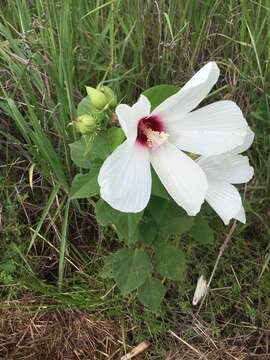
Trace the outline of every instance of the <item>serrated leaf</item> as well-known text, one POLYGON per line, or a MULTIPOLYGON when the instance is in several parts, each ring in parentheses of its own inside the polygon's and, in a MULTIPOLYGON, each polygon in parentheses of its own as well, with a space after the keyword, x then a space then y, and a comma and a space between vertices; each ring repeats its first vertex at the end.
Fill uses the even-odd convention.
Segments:
POLYGON ((158 310, 166 292, 164 287, 160 280, 150 277, 149 277, 138 290, 138 297, 142 304, 145 306, 149 307, 152 311, 156 312, 158 310))
POLYGON ((155 223, 152 221, 147 221, 149 222, 144 222, 140 225, 139 229, 141 241, 146 245, 152 245, 155 241, 157 239, 158 233, 157 227, 155 223))
POLYGON ((101 165, 101 163, 93 163, 92 166, 91 170, 86 174, 77 174, 74 178, 71 185, 70 191, 70 195, 71 199, 88 198, 99 194, 100 189, 97 181, 98 175, 101 165))
POLYGON ((152 110, 169 97, 175 94, 179 89, 177 86, 171 85, 159 85, 152 87, 143 92, 143 95, 147 97, 149 100, 151 104, 151 108, 152 110))
POLYGON ((183 274, 186 268, 186 265, 184 253, 171 244, 159 244, 155 249, 155 254, 154 258, 156 267, 156 269, 160 274, 168 279, 173 280, 180 280, 183 276, 183 274))
POLYGON ((198 217, 197 217, 191 229, 190 233, 193 238, 201 244, 208 245, 212 245, 214 242, 214 233, 213 231, 206 220, 202 218, 198 217))
POLYGON ((120 289, 123 295, 127 295, 142 285, 150 274, 152 269, 151 263, 147 253, 142 250, 138 249, 123 249, 115 253, 112 269, 112 273, 117 285, 120 289))
POLYGON ((90 100, 88 96, 85 96, 80 102, 77 107, 77 115, 78 117, 82 115, 89 114, 96 110, 94 108, 91 104, 90 100))
POLYGON ((142 217, 143 212, 137 213, 126 213, 120 212, 116 210, 111 207, 104 201, 101 198, 96 205, 96 216, 97 222, 101 225, 106 226, 111 225, 115 225, 119 240, 124 241, 128 244, 135 243, 139 238, 139 232, 138 225, 142 217))
POLYGON ((174 201, 167 200, 157 197, 153 196, 147 208, 160 231, 166 234, 181 234, 189 230, 193 224, 194 218, 187 215, 184 210, 177 205, 174 201))
POLYGON ((78 140, 70 144, 69 143, 71 158, 75 165, 82 168, 89 169, 91 166, 91 152, 93 144, 93 138, 89 136, 83 136, 78 140))

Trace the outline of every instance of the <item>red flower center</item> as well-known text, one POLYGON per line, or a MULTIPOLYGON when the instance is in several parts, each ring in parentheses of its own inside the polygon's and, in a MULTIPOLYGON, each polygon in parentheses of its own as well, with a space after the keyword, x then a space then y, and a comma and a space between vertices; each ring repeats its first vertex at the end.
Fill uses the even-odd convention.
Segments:
POLYGON ((158 116, 152 115, 151 116, 145 117, 140 120, 138 124, 137 133, 137 140, 136 138, 137 143, 142 144, 140 145, 151 147, 151 140, 148 135, 148 134, 152 132, 155 133, 161 133, 165 131, 165 128, 162 122, 159 118, 158 116))

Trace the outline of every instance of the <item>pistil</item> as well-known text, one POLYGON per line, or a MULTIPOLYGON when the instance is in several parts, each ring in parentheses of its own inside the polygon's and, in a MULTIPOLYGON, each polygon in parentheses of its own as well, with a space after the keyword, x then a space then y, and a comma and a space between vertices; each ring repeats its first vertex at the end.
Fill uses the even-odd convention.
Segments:
POLYGON ((163 131, 159 132, 160 131, 155 131, 149 128, 147 128, 143 130, 143 132, 146 136, 147 138, 147 146, 151 148, 153 147, 157 147, 161 145, 168 140, 169 134, 163 131))
POLYGON ((158 147, 168 140, 169 134, 165 132, 165 129, 161 121, 157 117, 151 116, 141 119, 138 125, 138 132, 137 141, 143 145, 146 146, 150 148, 154 148, 158 147))

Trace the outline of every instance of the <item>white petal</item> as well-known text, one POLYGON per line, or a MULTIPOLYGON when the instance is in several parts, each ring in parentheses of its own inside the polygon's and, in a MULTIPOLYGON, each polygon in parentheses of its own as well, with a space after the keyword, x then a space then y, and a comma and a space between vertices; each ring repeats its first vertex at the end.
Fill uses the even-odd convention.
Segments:
POLYGON ((237 220, 245 224, 246 222, 246 218, 245 211, 243 207, 243 205, 240 210, 240 211, 233 217, 237 220))
POLYGON ((134 143, 136 139, 137 135, 137 126, 140 119, 144 117, 149 115, 151 107, 149 100, 143 95, 141 95, 136 103, 131 107, 125 104, 121 104, 116 107, 116 113, 120 124, 126 136, 130 143, 134 143))
POLYGON ((195 108, 207 95, 216 82, 219 76, 220 72, 215 62, 209 62, 204 66, 186 83, 184 87, 180 89, 177 93, 173 95, 160 104, 153 112, 153 114, 159 115, 163 121, 168 122, 178 120, 183 116, 195 108))
POLYGON ((115 209, 124 212, 140 212, 145 208, 150 198, 151 190, 151 178, 149 154, 148 149, 136 144, 131 147, 127 140, 122 144, 106 159, 101 168, 98 178, 98 182, 100 186, 100 191, 101 197, 115 209))
POLYGON ((206 196, 206 200, 209 204, 221 218, 225 225, 228 225, 229 221, 237 215, 242 207, 242 203, 240 195, 237 189, 232 185, 225 182, 209 180, 208 178, 208 190, 206 196))
POLYGON ((239 145, 242 145, 247 133, 247 124, 239 107, 233 101, 219 101, 187 114, 183 120, 168 124, 168 131, 170 135, 170 141, 183 150, 202 155, 211 155, 218 154, 229 151, 239 145))
POLYGON ((189 215, 197 215, 204 200, 207 189, 207 182, 205 174, 197 164, 190 158, 170 143, 166 143, 161 146, 150 153, 150 157, 151 163, 164 186, 169 193, 179 206, 183 207, 189 215))
POLYGON ((238 146, 231 151, 231 152, 235 154, 239 154, 249 149, 253 142, 255 135, 253 131, 248 127, 246 136, 242 145, 238 146))
POLYGON ((204 171, 208 178, 215 180, 219 180, 227 182, 233 184, 238 184, 245 183, 251 180, 254 174, 254 170, 252 166, 249 165, 249 160, 247 156, 238 155, 230 152, 223 154, 205 157, 203 156, 196 160, 197 162, 204 171))
POLYGON ((193 298, 192 304, 195 306, 198 304, 205 295, 208 289, 207 282, 204 278, 204 277, 202 274, 198 279, 196 289, 193 298))

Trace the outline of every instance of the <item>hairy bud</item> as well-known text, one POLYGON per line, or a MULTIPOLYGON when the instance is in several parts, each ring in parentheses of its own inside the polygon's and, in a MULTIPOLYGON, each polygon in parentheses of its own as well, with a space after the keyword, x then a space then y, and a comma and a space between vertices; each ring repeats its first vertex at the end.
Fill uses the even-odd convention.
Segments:
POLYGON ((84 135, 85 134, 89 134, 93 133, 96 128, 96 121, 94 117, 90 115, 82 115, 78 117, 77 117, 74 123, 74 125, 77 131, 84 135))

